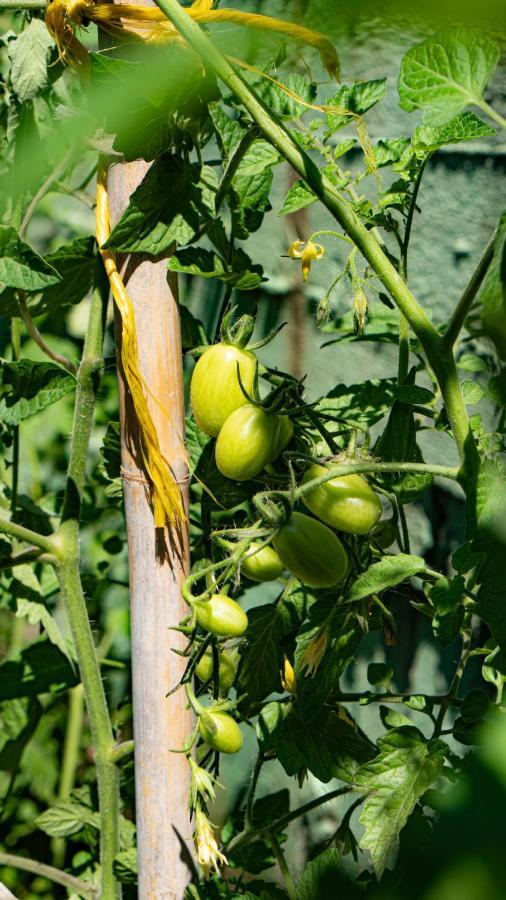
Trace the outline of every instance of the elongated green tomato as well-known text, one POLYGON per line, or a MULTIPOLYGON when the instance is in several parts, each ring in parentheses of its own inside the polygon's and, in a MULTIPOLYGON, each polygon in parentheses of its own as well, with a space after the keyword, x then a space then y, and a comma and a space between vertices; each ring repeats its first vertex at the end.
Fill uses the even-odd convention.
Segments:
POLYGON ((274 547, 286 568, 290 571, 303 583, 313 587, 329 587, 341 583, 346 576, 349 564, 347 554, 339 538, 323 523, 302 513, 294 512, 273 539, 274 547))
MULTIPOLYGON (((352 474, 333 478, 312 489, 302 497, 303 502, 318 518, 335 529, 348 533, 359 535, 368 534, 380 518, 382 510, 381 502, 378 496, 361 475, 352 474)), ((303 484, 325 475, 327 470, 322 466, 313 463, 306 471, 303 478, 303 484)))
POLYGON ((239 383, 237 372, 238 365, 244 389, 249 393, 253 390, 257 363, 256 357, 252 352, 221 342, 210 347, 205 351, 196 364, 191 378, 190 397, 193 414, 200 429, 212 437, 216 437, 227 418, 237 409, 247 403, 239 383))
POLYGON ((228 637, 238 637, 246 631, 248 624, 248 619, 246 614, 238 603, 226 595, 217 593, 208 600, 197 601, 194 605, 198 624, 206 631, 217 636, 228 637))
MULTIPOLYGON (((219 687, 221 692, 227 693, 234 681, 238 659, 238 653, 234 650, 228 651, 219 651, 219 687)), ((209 681, 213 673, 213 655, 211 647, 207 649, 199 661, 196 667, 195 672, 199 679, 204 683, 209 681)))
POLYGON ((215 455, 217 467, 223 475, 237 481, 247 480, 258 475, 271 460, 274 442, 278 427, 277 416, 266 413, 263 409, 252 404, 246 404, 231 414, 222 427, 216 442, 215 455))
POLYGON ((287 415, 276 415, 276 433, 274 440, 272 451, 272 457, 270 462, 274 461, 286 448, 290 442, 294 432, 293 423, 287 415))
POLYGON ((254 542, 248 548, 247 555, 243 559, 241 563, 241 573, 245 575, 250 579, 257 582, 269 582, 277 579, 282 575, 284 567, 278 554, 271 546, 262 546, 258 543, 254 542))
POLYGON ((224 712, 218 711, 208 711, 199 718, 199 731, 202 738, 209 746, 219 752, 230 754, 236 753, 241 749, 243 742, 242 733, 238 724, 231 716, 224 712))

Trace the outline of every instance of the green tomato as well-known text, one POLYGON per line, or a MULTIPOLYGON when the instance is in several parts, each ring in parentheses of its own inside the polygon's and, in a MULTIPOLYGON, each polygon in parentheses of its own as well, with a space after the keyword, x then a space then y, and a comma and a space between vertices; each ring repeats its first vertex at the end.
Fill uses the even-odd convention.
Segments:
POLYGON ((247 403, 247 399, 242 392, 237 373, 238 365, 244 389, 249 393, 253 390, 256 374, 257 359, 252 352, 222 342, 214 345, 205 351, 196 364, 191 378, 190 397, 193 414, 199 428, 212 437, 216 437, 227 418, 236 410, 247 403))
POLYGON ((231 716, 224 712, 218 711, 206 711, 199 719, 199 731, 202 738, 206 743, 216 751, 229 754, 236 753, 241 749, 243 742, 242 733, 238 724, 231 716))
MULTIPOLYGON (((380 518, 382 510, 381 502, 378 496, 361 475, 351 474, 349 475, 336 477, 312 489, 302 498, 305 505, 321 520, 332 527, 343 532, 359 535, 368 534, 380 518)), ((313 463, 305 472, 302 482, 304 484, 325 474, 327 470, 322 466, 313 463)))
POLYGON ((252 404, 247 404, 232 412, 222 427, 216 442, 215 455, 217 467, 224 476, 237 481, 248 480, 258 475, 273 458, 274 445, 279 428, 278 416, 266 413, 263 409, 252 404))
POLYGON ((273 539, 274 546, 286 568, 290 571, 303 583, 313 587, 322 588, 342 583, 348 571, 349 565, 347 554, 340 540, 327 526, 305 514, 294 512, 273 539))
MULTIPOLYGON (((235 678, 238 657, 237 651, 228 651, 224 650, 219 652, 219 683, 220 691, 225 694, 230 690, 235 678)), ((213 673, 213 654, 211 648, 207 648, 204 654, 199 661, 194 672, 203 683, 207 683, 210 679, 213 673)))
POLYGON ((226 637, 237 637, 242 635, 248 627, 248 619, 246 614, 238 603, 226 595, 217 593, 208 600, 198 601, 194 604, 198 624, 206 631, 217 636, 226 637))
POLYGON ((241 573, 245 575, 250 579, 257 582, 266 582, 278 579, 282 574, 284 568, 279 556, 273 548, 269 546, 262 546, 258 543, 254 542, 249 546, 247 553, 248 555, 241 560, 241 573))
POLYGON ((277 425, 277 429, 274 441, 272 453, 272 458, 270 462, 274 461, 286 448, 291 441, 294 431, 293 423, 287 415, 276 415, 277 425))

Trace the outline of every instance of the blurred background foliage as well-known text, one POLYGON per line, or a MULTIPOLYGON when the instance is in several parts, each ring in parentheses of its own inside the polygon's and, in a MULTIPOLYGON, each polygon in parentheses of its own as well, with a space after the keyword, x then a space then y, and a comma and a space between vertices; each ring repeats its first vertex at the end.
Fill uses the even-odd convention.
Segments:
MULTIPOLYGON (((288 244, 332 223, 312 207, 281 219, 278 214, 291 179, 285 166, 277 170, 271 203, 260 230, 250 237, 247 249, 253 260, 262 262, 268 282, 252 294, 234 291, 234 299, 244 310, 257 303, 259 337, 284 320, 288 324, 277 340, 260 351, 261 361, 306 378, 309 397, 323 394, 337 383, 351 384, 393 375, 397 363, 395 346, 363 340, 340 341, 343 322, 350 322, 352 299, 344 280, 332 294, 333 317, 323 334, 315 326, 315 311, 337 268, 344 264, 340 246, 327 245, 327 254, 304 287, 296 264, 286 256, 288 244)), ((431 835, 418 833, 430 826, 415 815, 402 835, 399 866, 369 895, 382 900, 412 897, 427 900, 497 900, 506 896, 503 874, 502 826, 506 797, 506 725, 502 720, 490 725, 485 750, 477 760, 466 760, 466 744, 451 740, 452 751, 461 758, 462 778, 447 795, 430 798, 441 819, 431 835)), ((454 307, 503 209, 506 148, 503 136, 446 148, 435 155, 423 180, 410 253, 410 283, 414 293, 440 323, 454 307)), ((262 0, 228 5, 297 18, 325 32, 337 45, 344 81, 388 77, 386 98, 367 116, 371 140, 403 137, 413 131, 413 117, 399 109, 396 84, 402 53, 446 18, 451 22, 477 19, 495 34, 503 23, 504 3, 474 4, 409 3, 323 0, 262 0)), ((107 371, 101 385, 83 513, 83 559, 88 606, 99 643, 117 733, 124 740, 131 736, 127 549, 120 490, 103 472, 115 464, 114 430, 108 427, 119 418, 111 312, 106 347, 107 371)), ((34 828, 35 818, 62 792, 62 755, 73 707, 82 713, 80 689, 24 700, 15 712, 25 723, 20 730, 0 685, 0 842, 5 849, 56 862, 73 859, 75 869, 85 872, 97 833, 87 824, 66 842, 34 828), (46 714, 39 717, 39 701, 46 714)), ((27 142, 19 141, 16 169, 19 191, 32 190, 62 157, 65 142, 80 162, 67 167, 40 203, 29 225, 27 239, 42 255, 94 232, 94 175, 97 148, 83 149, 78 134, 69 134, 63 117, 53 122, 55 96, 63 107, 76 101, 71 74, 63 72, 53 53, 48 81, 26 99, 23 112, 27 142), (66 135, 66 141, 54 144, 54 134, 66 135)), ((367 691, 367 665, 384 661, 393 668, 395 690, 439 694, 447 689, 458 654, 458 640, 443 648, 435 639, 430 624, 411 607, 414 591, 391 597, 399 625, 396 640, 386 647, 381 632, 370 633, 345 675, 344 689, 367 691)), ((73 404, 69 395, 20 425, 19 516, 26 525, 42 514, 50 520, 61 498, 73 404)), ((423 554, 433 568, 445 572, 452 552, 463 540, 463 501, 458 489, 436 481, 422 502, 406 507, 414 553, 423 554)), ((292 870, 300 872, 317 847, 334 838, 347 808, 347 799, 329 804, 291 826, 287 854, 292 870)), ((36 320, 53 347, 73 360, 79 358, 89 301, 51 309, 36 320)), ((0 570, 0 656, 5 665, 37 637, 40 627, 13 615, 12 592, 0 570)), ((180 282, 181 303, 203 322, 208 336, 214 335, 223 285, 182 275, 180 282)), ((253 738, 238 756, 225 760, 221 777, 229 789, 219 793, 214 818, 222 824, 240 801, 252 767, 253 738)), ((9 47, 30 13, 0 12, 0 40, 4 96, 1 116, 5 130, 16 126, 8 96, 9 47)), ((5 869, 1 878, 21 900, 65 897, 66 891, 42 879, 5 869)), ((324 792, 323 786, 311 775, 300 790, 273 761, 262 772, 259 794, 285 787, 302 803, 324 792)), ((260 66, 272 51, 275 43, 225 27, 214 36, 260 66)), ((300 892, 303 900, 341 895, 349 900, 361 895, 360 880, 353 886, 332 870, 331 855, 317 894, 300 892)), ((421 445, 431 459, 454 463, 454 447, 445 432, 432 432, 421 445)), ((48 567, 40 566, 39 580, 63 636, 67 627, 48 567)), ((381 709, 357 705, 352 714, 373 739, 381 732, 381 709)), ((85 717, 75 783, 82 787, 93 779, 85 717)), ((0 505, 9 507, 12 446, 5 442, 0 505)), ((468 665, 462 690, 489 690, 477 660, 468 665)), ((277 588, 265 584, 246 590, 245 607, 274 600, 277 588)), ((133 776, 131 764, 122 767, 126 817, 133 816, 133 776)), ((500 67, 491 88, 491 102, 504 113, 505 69, 500 67)), ((0 356, 10 358, 10 320, 0 316, 0 356)), ((326 76, 311 56, 311 74, 319 84, 318 99, 326 98, 326 76)), ((23 332, 22 354, 37 361, 45 358, 23 332)), ((308 63, 300 49, 288 49, 289 60, 303 72, 308 63)), ((354 876, 363 864, 348 851, 343 863, 354 876)), ((386 309, 372 297, 369 328, 386 309)), ((327 851, 343 862, 346 838, 327 851)), ((345 158, 351 170, 361 162, 359 146, 345 158)), ((407 711, 416 725, 424 732, 424 713, 407 711)), ((187 359, 185 369, 187 381, 193 364, 187 359)), ((86 41, 94 45, 93 27, 86 41)), ((480 411, 487 416, 486 400, 480 411)))

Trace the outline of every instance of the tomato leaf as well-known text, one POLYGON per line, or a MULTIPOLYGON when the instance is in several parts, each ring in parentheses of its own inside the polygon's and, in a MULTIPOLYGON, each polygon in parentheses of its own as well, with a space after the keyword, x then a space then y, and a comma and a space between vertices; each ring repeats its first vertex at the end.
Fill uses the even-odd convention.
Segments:
POLYGON ((281 675, 284 659, 283 642, 291 633, 295 633, 313 597, 305 588, 301 587, 285 596, 281 595, 276 603, 261 605, 248 611, 249 625, 246 634, 247 643, 241 648, 241 661, 237 678, 237 695, 245 695, 241 708, 253 711, 254 707, 272 692, 282 692, 281 675))
POLYGON ((0 420, 7 425, 13 426, 56 402, 75 389, 76 379, 70 373, 53 363, 37 362, 27 359, 23 359, 16 362, 10 362, 0 361, 0 387, 5 388, 0 403, 0 420))
POLYGON ((49 50, 53 47, 53 41, 42 19, 32 19, 27 26, 18 36, 15 40, 10 42, 8 46, 8 52, 11 63, 10 74, 10 79, 14 93, 22 103, 32 99, 47 86, 47 67, 49 50))
POLYGON ((414 555, 399 553, 393 556, 385 556, 378 562, 374 563, 364 572, 357 577, 344 596, 344 602, 349 603, 358 601, 397 585, 425 569, 425 563, 422 558, 414 555))
POLYGON ((38 700, 34 698, 26 698, 20 699, 16 698, 0 703, 0 770, 15 773, 18 769, 22 754, 27 743, 31 739, 40 719, 42 708, 38 700))
POLYGON ((19 656, 0 665, 0 700, 40 695, 47 692, 58 693, 76 685, 79 681, 77 674, 66 656, 56 646, 46 639, 41 639, 23 650, 19 656))
POLYGON ((412 146, 417 150, 432 152, 446 145, 458 143, 462 141, 473 140, 497 134, 496 130, 480 119, 472 112, 468 111, 462 113, 444 125, 432 127, 425 125, 421 126, 415 130, 412 140, 412 146))
POLYGON ((357 384, 349 385, 338 385, 325 396, 317 405, 316 409, 334 416, 338 416, 347 421, 356 421, 364 424, 371 425, 380 420, 391 407, 395 397, 396 381, 393 377, 372 381, 366 380, 357 384))
POLYGON ((295 706, 273 702, 264 707, 259 717, 257 728, 259 743, 264 750, 274 749, 278 759, 288 775, 294 775, 302 769, 307 768, 319 780, 326 783, 333 778, 338 778, 346 782, 353 782, 357 772, 364 761, 371 759, 375 752, 374 747, 349 716, 324 706, 317 717, 309 722, 295 706))
POLYGON ((199 247, 190 247, 172 254, 168 262, 169 271, 199 276, 207 279, 213 278, 235 287, 239 290, 255 290, 263 280, 261 266, 253 264, 247 254, 240 248, 235 250, 230 264, 226 263, 220 255, 215 252, 199 247))
POLYGON ((288 191, 278 214, 280 216, 292 213, 300 209, 307 207, 316 202, 317 197, 301 178, 293 183, 288 191))
POLYGON ((493 342, 501 360, 506 360, 506 210, 502 215, 499 223, 493 258, 484 280, 478 299, 481 303, 481 316, 484 332, 493 342))
MULTIPOLYGON (((39 290, 61 281, 61 278, 55 268, 35 253, 29 245, 20 240, 15 229, 11 227, 0 226, 0 285, 30 291, 39 290)), ((0 293, 0 310, 1 308, 2 297, 0 293)))
POLYGON ((212 217, 216 182, 215 172, 207 167, 200 169, 197 165, 185 163, 178 157, 166 154, 152 164, 142 182, 131 196, 129 204, 104 246, 118 251, 144 253, 156 256, 167 251, 175 243, 184 245, 192 239, 202 225, 212 217), (170 192, 171 202, 167 203, 167 192, 170 192))
POLYGON ((327 137, 348 123, 354 122, 354 115, 362 115, 379 102, 386 93, 386 79, 381 79, 354 83, 350 85, 344 85, 331 97, 326 100, 326 107, 335 107, 335 111, 331 109, 326 112, 326 120, 328 128, 327 137))
POLYGON ((484 35, 463 29, 453 28, 441 31, 407 51, 402 61, 398 87, 401 107, 410 112, 421 107, 424 111, 424 122, 433 126, 444 125, 469 105, 480 105, 486 87, 499 59, 499 47, 484 35))
POLYGON ((390 731, 378 741, 379 755, 359 771, 355 781, 368 792, 359 820, 366 830, 360 841, 360 848, 369 850, 377 877, 381 878, 390 856, 396 845, 399 833, 406 823, 418 800, 441 774, 447 749, 445 743, 439 740, 426 741, 417 729, 408 727, 390 731))

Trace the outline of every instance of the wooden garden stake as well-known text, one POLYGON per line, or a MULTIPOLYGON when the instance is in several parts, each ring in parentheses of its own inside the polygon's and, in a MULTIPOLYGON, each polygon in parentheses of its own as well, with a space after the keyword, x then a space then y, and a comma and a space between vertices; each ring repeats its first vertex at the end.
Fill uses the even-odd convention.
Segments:
MULTIPOLYGON (((184 645, 183 637, 169 628, 176 626, 187 610, 179 589, 188 567, 189 553, 187 527, 183 524, 177 529, 155 530, 145 474, 140 460, 137 422, 122 370, 119 366, 122 467, 128 540, 130 582, 137 833, 140 900, 181 900, 190 875, 191 859, 187 846, 191 835, 188 807, 189 769, 185 756, 170 750, 180 748, 192 725, 191 714, 185 707, 185 693, 180 691, 167 698, 167 693, 181 678, 185 665, 183 659, 171 651, 184 645)), ((135 309, 141 371, 149 392, 149 406, 157 430, 162 451, 187 501, 188 477, 183 443, 184 427, 184 409, 179 311, 175 291, 167 283, 167 262, 134 256, 123 261, 122 275, 135 309)), ((148 168, 145 162, 112 165, 107 175, 112 227, 116 223, 148 168)), ((121 324, 117 321, 118 360, 120 356, 121 324)))

